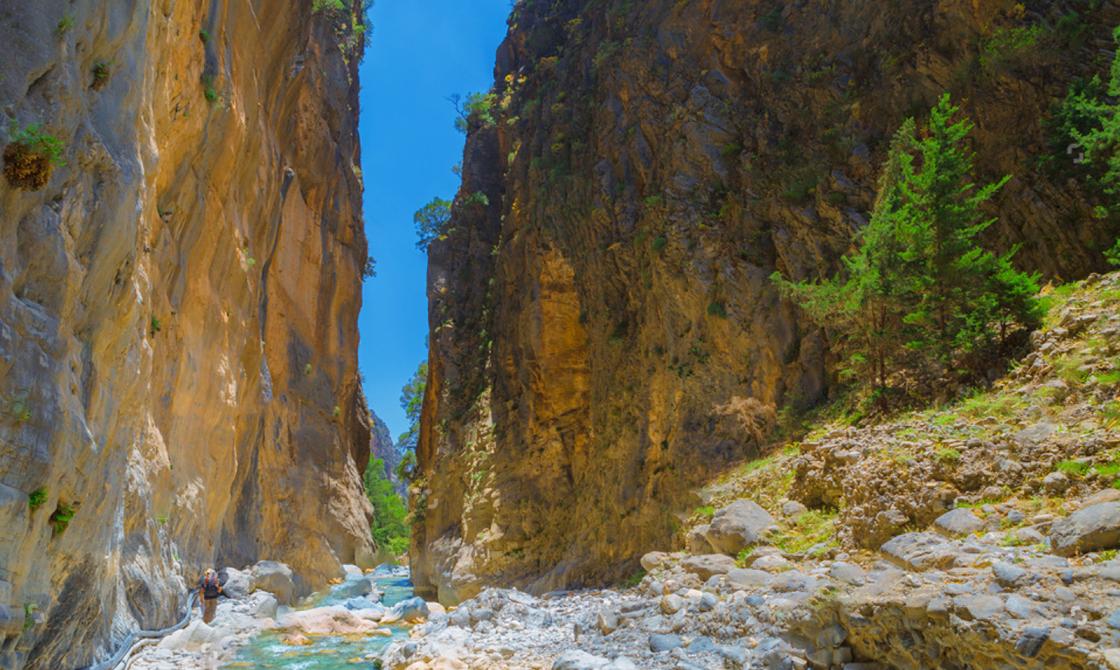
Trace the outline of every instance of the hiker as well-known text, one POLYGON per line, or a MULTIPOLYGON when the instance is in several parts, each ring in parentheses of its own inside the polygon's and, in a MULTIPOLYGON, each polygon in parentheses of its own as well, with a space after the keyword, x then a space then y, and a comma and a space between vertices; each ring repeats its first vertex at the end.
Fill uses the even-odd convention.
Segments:
POLYGON ((200 603, 203 613, 203 621, 208 624, 213 620, 216 610, 218 598, 223 592, 222 585, 216 572, 211 568, 206 570, 199 582, 199 589, 200 603))

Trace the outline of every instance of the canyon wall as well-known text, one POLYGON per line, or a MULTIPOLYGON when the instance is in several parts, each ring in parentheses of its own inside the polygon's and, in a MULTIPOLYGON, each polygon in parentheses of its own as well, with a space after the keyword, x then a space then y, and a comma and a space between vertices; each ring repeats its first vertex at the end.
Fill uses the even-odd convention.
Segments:
POLYGON ((341 562, 369 564, 374 556, 360 474, 370 453, 368 417, 356 370, 361 277, 367 256, 360 206, 357 66, 363 47, 361 10, 314 11, 306 1, 46 0, 0 5, 0 89, 5 143, 34 122, 65 144, 58 164, 43 188, 26 191, 0 178, 0 668, 79 668, 107 655, 131 629, 169 626, 182 612, 186 587, 206 566, 241 565, 265 558, 289 562, 306 590, 339 575, 341 562))
POLYGON ((525 0, 516 5, 498 58, 493 99, 475 106, 463 163, 463 182, 448 231, 429 248, 430 370, 412 499, 415 520, 412 563, 418 589, 454 603, 488 584, 514 584, 537 592, 628 577, 642 552, 669 544, 679 522, 697 503, 690 489, 726 464, 753 454, 778 410, 802 408, 827 396, 832 366, 824 337, 778 296, 768 277, 775 270, 796 278, 830 275, 873 206, 878 168, 893 132, 908 115, 922 116, 948 90, 974 120, 978 167, 986 179, 1015 175, 995 200, 987 242, 1000 251, 1019 245, 1017 263, 1053 279, 1077 278, 1105 265, 1100 252, 1116 238, 1116 223, 1092 216, 1091 199, 1060 169, 1070 158, 1050 142, 1044 119, 1076 78, 1106 72, 1115 47, 1109 34, 1120 19, 1117 3, 918 0, 863 2, 745 0, 525 0))

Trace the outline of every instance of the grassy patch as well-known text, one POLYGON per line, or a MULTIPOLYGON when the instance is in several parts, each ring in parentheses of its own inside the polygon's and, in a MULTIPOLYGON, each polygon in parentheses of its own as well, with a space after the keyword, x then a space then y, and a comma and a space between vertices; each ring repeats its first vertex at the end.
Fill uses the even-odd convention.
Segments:
POLYGON ((44 504, 47 499, 47 491, 45 487, 40 487, 29 493, 29 509, 33 512, 44 504))
POLYGON ((624 588, 633 588, 638 586, 647 574, 644 569, 640 569, 622 581, 620 585, 624 588))
POLYGON ((736 557, 736 561, 739 567, 747 567, 749 557, 753 554, 754 546, 750 546, 741 550, 736 557))
POLYGON ((706 505, 697 508, 694 511, 694 516, 706 519, 710 519, 714 516, 715 512, 715 507, 711 505, 706 505))
POLYGON ((812 550, 812 555, 818 555, 831 548, 837 547, 838 543, 835 537, 838 512, 834 510, 809 510, 798 516, 791 526, 781 531, 774 539, 774 544, 784 552, 792 554, 804 554, 812 550))

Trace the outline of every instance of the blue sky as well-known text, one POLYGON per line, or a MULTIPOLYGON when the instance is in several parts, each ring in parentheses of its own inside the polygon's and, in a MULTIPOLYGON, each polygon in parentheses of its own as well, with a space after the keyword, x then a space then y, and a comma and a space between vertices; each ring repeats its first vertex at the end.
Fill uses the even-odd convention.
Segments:
POLYGON ((436 195, 450 199, 458 187, 458 179, 450 169, 461 161, 464 137, 453 128, 454 109, 446 99, 451 94, 489 89, 492 84, 495 52, 505 33, 510 0, 376 0, 370 14, 374 34, 360 69, 362 165, 365 184, 364 213, 371 254, 377 259, 377 277, 364 283, 360 330, 359 365, 365 379, 365 390, 370 407, 388 424, 394 439, 408 427, 398 402, 400 390, 426 355, 427 316, 425 255, 416 249, 412 213, 436 195))

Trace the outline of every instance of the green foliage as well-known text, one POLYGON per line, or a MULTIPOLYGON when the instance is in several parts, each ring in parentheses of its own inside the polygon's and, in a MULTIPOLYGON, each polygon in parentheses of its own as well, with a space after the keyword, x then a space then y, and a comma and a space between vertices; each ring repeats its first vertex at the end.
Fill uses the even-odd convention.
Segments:
POLYGON ((623 589, 630 588, 634 588, 640 585, 647 573, 644 569, 640 569, 622 581, 620 585, 623 589))
POLYGON ((1117 240, 1113 247, 1106 251, 1105 254, 1106 258, 1111 265, 1120 266, 1120 240, 1117 240))
POLYGON ((364 477, 364 487, 374 511, 371 527, 373 538, 377 546, 396 556, 403 554, 408 550, 410 530, 406 521, 407 511, 404 503, 395 491, 391 482, 385 474, 385 465, 381 459, 371 458, 367 466, 364 477))
POLYGON ((452 202, 436 197, 427 204, 415 212, 413 218, 418 236, 417 248, 426 251, 433 241, 444 238, 447 234, 451 218, 451 208, 452 202))
POLYGON ((58 506, 49 518, 49 522, 52 527, 54 536, 61 535, 67 528, 77 511, 77 506, 62 502, 59 502, 58 506))
POLYGON ((707 313, 712 316, 716 316, 720 318, 727 318, 728 314, 726 308, 725 303, 721 301, 712 301, 707 308, 707 313))
POLYGON ((668 238, 664 235, 659 235, 652 240, 651 244, 653 251, 657 252, 661 252, 668 244, 668 238))
POLYGON ((368 254, 366 260, 362 267, 361 276, 363 280, 371 279, 377 276, 376 265, 376 261, 374 257, 368 254))
POLYGON ((23 631, 27 632, 34 624, 34 615, 39 606, 33 603, 24 603, 24 620, 22 626, 23 631))
POLYGON ((47 157, 52 165, 59 166, 65 165, 62 155, 65 148, 64 142, 43 129, 42 124, 34 123, 20 128, 13 122, 10 131, 10 142, 19 145, 29 152, 47 157))
POLYGON ((150 334, 153 336, 161 331, 161 325, 160 321, 156 316, 152 316, 150 320, 150 334))
POLYGON ((48 497, 47 491, 45 487, 40 487, 29 493, 29 509, 33 512, 44 504, 48 497))
POLYGON ((99 60, 93 65, 92 72, 93 80, 92 85, 94 89, 100 89, 107 83, 111 75, 111 63, 103 60, 99 60))
MULTIPOLYGON (((1078 80, 1071 85, 1064 100, 1056 106, 1047 124, 1050 131, 1052 160, 1066 161, 1075 176, 1081 177, 1091 189, 1104 197, 1105 203, 1094 208, 1094 217, 1116 213, 1120 194, 1120 81, 1120 48, 1112 61, 1110 77, 1107 86, 1098 75, 1089 80, 1078 80)), ((1114 38, 1120 46, 1120 26, 1114 32, 1114 38)))
POLYGON ((799 303, 813 320, 834 332, 847 363, 844 373, 871 381, 877 398, 885 405, 892 375, 901 370, 921 373, 942 365, 951 369, 971 363, 978 368, 986 361, 975 353, 993 351, 1011 326, 1035 327, 1041 318, 1036 277, 1017 272, 1011 264, 1011 254, 996 256, 980 247, 976 237, 994 222, 985 218, 981 208, 1007 180, 979 187, 973 181, 973 156, 965 144, 972 127, 945 95, 931 111, 928 131, 919 136, 913 119, 905 122, 894 137, 880 182, 878 198, 869 224, 857 235, 857 250, 843 259, 845 273, 821 282, 789 282, 776 272, 772 277, 783 294, 799 303))
POLYGON ((455 121, 455 128, 461 132, 466 133, 471 129, 477 127, 494 127, 497 123, 494 113, 498 98, 497 94, 476 92, 468 94, 465 104, 459 95, 454 95, 449 98, 456 110, 457 114, 455 121))
POLYGON ((481 191, 477 191, 467 196, 463 201, 463 205, 466 207, 472 206, 487 207, 490 205, 490 201, 487 195, 481 191))
POLYGON ((312 0, 312 11, 316 14, 324 12, 340 12, 345 10, 346 8, 343 0, 312 0))
POLYGON ((200 29, 198 34, 200 40, 203 44, 207 44, 211 41, 211 36, 208 30, 204 29, 200 29))
POLYGON ((56 24, 55 33, 58 37, 61 37, 73 28, 75 22, 73 16, 69 15, 66 15, 56 24))
MULTIPOLYGON (((403 386, 399 400, 400 405, 409 421, 409 427, 408 431, 399 436, 397 443, 399 448, 403 449, 406 453, 411 452, 415 449, 419 438, 420 422, 428 374, 428 361, 422 361, 410 380, 403 386)), ((413 466, 416 461, 413 455, 413 466)))
POLYGON ((220 97, 215 85, 215 79, 213 75, 209 74, 203 74, 201 81, 203 86, 205 99, 211 104, 215 104, 219 101, 220 97))
POLYGON ((1039 39, 1043 32, 1041 26, 1036 25, 999 28, 981 42, 978 62, 982 71, 991 72, 1014 65, 1017 61, 1033 51, 1037 47, 1039 39))
POLYGON ((706 505, 697 508, 694 512, 695 515, 706 519, 711 519, 714 515, 716 510, 714 506, 710 505, 706 505))
POLYGON ((620 42, 609 40, 605 40, 600 43, 592 62, 593 68, 598 71, 601 68, 617 54, 623 48, 620 42))
POLYGON ((958 450, 950 448, 939 448, 935 453, 936 460, 943 463, 954 463, 960 461, 961 455, 958 450))

